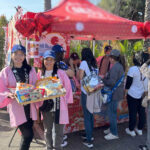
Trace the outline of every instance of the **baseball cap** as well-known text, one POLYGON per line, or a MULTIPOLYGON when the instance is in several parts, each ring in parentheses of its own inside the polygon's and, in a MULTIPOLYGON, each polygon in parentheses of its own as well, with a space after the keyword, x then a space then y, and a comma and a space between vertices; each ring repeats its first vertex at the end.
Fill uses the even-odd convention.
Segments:
POLYGON ((74 61, 75 60, 79 59, 79 57, 77 53, 75 52, 74 52, 70 55, 70 59, 71 57, 74 61))
POLYGON ((26 53, 26 48, 24 46, 20 45, 14 45, 12 48, 11 54, 12 53, 13 53, 19 50, 23 52, 25 55, 26 53))
POLYGON ((52 51, 48 50, 44 52, 43 57, 45 59, 49 57, 56 59, 55 58, 55 53, 52 51))
POLYGON ((61 52, 65 52, 65 51, 62 46, 58 45, 54 45, 52 48, 52 52, 53 51, 56 53, 61 52))
POLYGON ((119 57, 120 55, 120 51, 116 49, 114 49, 110 52, 110 56, 114 56, 119 57))

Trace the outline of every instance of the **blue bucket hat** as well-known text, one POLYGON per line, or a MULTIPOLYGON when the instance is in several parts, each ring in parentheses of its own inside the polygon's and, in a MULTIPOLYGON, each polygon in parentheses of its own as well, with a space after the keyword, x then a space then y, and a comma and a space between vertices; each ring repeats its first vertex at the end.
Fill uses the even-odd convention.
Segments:
POLYGON ((53 51, 56 53, 61 52, 65 52, 65 51, 62 46, 58 45, 54 45, 52 48, 52 52, 53 51))
POLYGON ((56 59, 55 58, 55 53, 52 51, 48 50, 44 52, 43 57, 45 59, 49 57, 56 59))
POLYGON ((13 53, 19 50, 23 52, 25 55, 26 53, 26 48, 24 46, 20 45, 14 45, 12 49, 11 53, 13 53))

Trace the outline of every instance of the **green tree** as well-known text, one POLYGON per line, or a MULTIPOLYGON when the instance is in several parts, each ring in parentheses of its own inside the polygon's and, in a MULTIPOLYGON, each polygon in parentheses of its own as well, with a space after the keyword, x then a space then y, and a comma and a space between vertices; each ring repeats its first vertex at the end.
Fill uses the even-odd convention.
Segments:
POLYGON ((99 4, 100 7, 108 11, 118 15, 122 17, 129 18, 127 19, 138 21, 144 21, 144 14, 145 4, 145 0, 101 0, 101 2, 99 4))
POLYGON ((4 65, 5 58, 4 60, 5 56, 4 55, 4 50, 3 47, 4 49, 5 37, 5 33, 3 29, 3 27, 5 27, 6 26, 8 22, 5 16, 4 15, 0 16, 0 71, 4 65))
POLYGON ((51 0, 44 0, 44 11, 46 11, 50 9, 51 9, 51 0))
MULTIPOLYGON (((144 17, 145 21, 150 21, 150 0, 146 0, 145 5, 145 19, 144 17)), ((144 48, 147 52, 148 51, 150 50, 150 39, 146 39, 144 43, 144 48)))
POLYGON ((121 53, 125 56, 127 65, 128 67, 132 65, 132 57, 134 52, 141 51, 143 50, 144 41, 142 40, 134 42, 133 44, 127 40, 123 40, 125 41, 117 41, 117 43, 118 43, 120 47, 121 53))

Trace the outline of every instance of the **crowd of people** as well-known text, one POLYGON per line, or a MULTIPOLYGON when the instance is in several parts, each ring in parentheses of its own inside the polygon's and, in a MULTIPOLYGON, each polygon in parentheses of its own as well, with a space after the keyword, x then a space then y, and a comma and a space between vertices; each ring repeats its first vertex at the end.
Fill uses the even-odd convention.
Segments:
MULTIPOLYGON (((118 102, 122 100, 125 96, 127 100, 129 113, 129 127, 125 129, 125 132, 131 136, 142 135, 142 129, 144 128, 146 121, 146 115, 144 106, 148 108, 148 113, 150 110, 150 104, 148 100, 150 99, 149 87, 150 70, 148 66, 150 63, 149 56, 145 56, 140 52, 135 53, 133 57, 133 66, 129 68, 127 73, 126 82, 124 82, 124 78, 126 71, 125 59, 122 56, 119 50, 115 49, 108 45, 104 48, 105 56, 95 59, 90 48, 83 48, 81 54, 81 60, 77 53, 72 53, 68 59, 65 59, 65 51, 61 45, 55 45, 43 54, 42 67, 38 73, 36 73, 35 69, 28 64, 26 60, 26 50, 24 46, 20 45, 14 45, 11 52, 11 61, 10 66, 5 67, 0 73, 0 108, 7 106, 10 117, 10 123, 12 127, 18 127, 21 132, 22 136, 19 150, 29 150, 32 140, 34 136, 32 126, 33 128, 33 123, 38 117, 37 109, 41 111, 44 129, 44 136, 46 144, 46 149, 50 150, 54 149, 59 150, 67 145, 67 135, 63 134, 64 125, 69 123, 68 104, 73 103, 73 93, 81 90, 81 102, 84 118, 84 122, 85 132, 82 136, 84 145, 89 148, 94 147, 93 143, 94 137, 93 133, 94 123, 94 114, 89 111, 86 104, 89 95, 83 86, 81 81, 85 76, 89 76, 92 71, 96 71, 98 76, 100 77, 105 87, 111 89, 115 89, 112 94, 111 101, 105 104, 110 124, 110 127, 106 130, 104 130, 106 140, 111 140, 119 138, 117 126, 117 112, 118 102), (9 87, 16 87, 16 82, 28 83, 34 85, 38 79, 44 78, 50 76, 54 76, 60 79, 66 91, 66 95, 61 97, 40 102, 33 103, 22 106, 15 99, 15 95, 9 91, 9 87), (136 128, 137 113, 138 115, 138 124, 136 128)), ((150 116, 147 112, 147 124, 148 128, 146 145, 140 145, 141 150, 150 150, 150 116)))

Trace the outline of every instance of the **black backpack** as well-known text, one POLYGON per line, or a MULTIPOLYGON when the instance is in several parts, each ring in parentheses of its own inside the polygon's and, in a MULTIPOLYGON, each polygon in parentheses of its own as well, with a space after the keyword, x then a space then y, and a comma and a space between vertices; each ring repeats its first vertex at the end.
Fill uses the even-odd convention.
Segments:
POLYGON ((42 103, 44 104, 38 109, 43 112, 47 112, 51 110, 52 110, 53 106, 54 108, 54 103, 52 99, 48 100, 46 100, 42 103))

